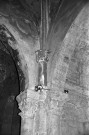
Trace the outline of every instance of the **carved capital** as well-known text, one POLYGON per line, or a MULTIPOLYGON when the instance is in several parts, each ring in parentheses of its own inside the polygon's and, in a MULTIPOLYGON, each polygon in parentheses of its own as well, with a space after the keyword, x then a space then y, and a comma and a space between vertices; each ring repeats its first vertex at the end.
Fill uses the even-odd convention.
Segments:
POLYGON ((34 116, 38 107, 39 94, 33 91, 27 90, 28 91, 21 92, 20 95, 17 96, 17 100, 19 104, 19 108, 22 112, 19 114, 23 119, 26 118, 30 118, 28 117, 33 118, 34 118, 34 116))

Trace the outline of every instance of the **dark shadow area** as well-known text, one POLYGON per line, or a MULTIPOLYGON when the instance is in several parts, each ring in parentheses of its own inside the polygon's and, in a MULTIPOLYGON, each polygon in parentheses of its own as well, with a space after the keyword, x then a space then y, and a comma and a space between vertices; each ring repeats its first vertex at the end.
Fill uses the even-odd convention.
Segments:
POLYGON ((4 50, 0 49, 0 135, 20 135, 20 129, 21 119, 19 115, 17 114, 21 111, 18 108, 18 104, 16 100, 16 96, 19 95, 20 92, 19 81, 18 73, 14 62, 13 61, 12 57, 11 56, 8 52, 9 51, 2 49, 4 50))
POLYGON ((85 122, 83 122, 83 131, 82 132, 80 131, 79 130, 77 135, 89 135, 89 122, 87 121, 85 122))

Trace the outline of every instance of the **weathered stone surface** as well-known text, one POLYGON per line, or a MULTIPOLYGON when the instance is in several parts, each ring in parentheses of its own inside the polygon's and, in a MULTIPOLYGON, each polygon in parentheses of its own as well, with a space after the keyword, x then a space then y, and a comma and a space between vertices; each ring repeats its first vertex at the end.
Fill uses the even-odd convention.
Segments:
MULTIPOLYGON (((88 41, 88 24, 89 17, 88 13, 85 8, 81 11, 81 12, 77 17, 73 23, 65 37, 65 38, 62 44, 63 46, 59 50, 59 54, 57 54, 57 61, 54 70, 53 78, 52 79, 52 83, 51 87, 54 94, 53 93, 52 97, 54 96, 56 100, 57 94, 62 93, 65 87, 70 90, 69 91, 68 96, 65 96, 64 101, 65 101, 64 105, 66 104, 66 106, 62 107, 65 109, 63 110, 62 111, 62 117, 66 119, 62 119, 65 124, 65 125, 63 128, 63 124, 62 127, 63 135, 67 134, 66 133, 66 132, 70 135, 78 134, 77 133, 77 131, 80 130, 83 132, 81 129, 82 129, 82 123, 88 119, 89 119, 88 110, 88 96, 89 78, 88 65, 89 60, 88 49, 89 44, 88 41), (66 63, 66 67, 65 69, 63 65, 64 61, 66 63), (69 107, 67 106, 69 101, 70 102, 69 107), (79 99, 78 94, 80 94, 80 98, 79 99), (82 95, 82 94, 86 96, 84 98, 82 95), (65 56, 67 56, 66 60, 65 61, 65 56), (66 129, 64 128, 66 125, 67 128, 66 129), (57 89, 53 90, 57 87, 57 89), (64 133, 64 129, 66 130, 64 133), (72 92, 73 89, 73 94, 72 92), (69 88, 68 86, 69 84, 69 88), (59 92, 58 90, 59 88, 59 92), (78 91, 79 89, 79 93, 78 91), (74 93, 74 97, 73 95, 74 93), (72 109, 71 107, 72 105, 72 109), (69 128, 69 132, 68 130, 69 128)), ((87 10, 89 11, 89 9, 87 6, 87 10)), ((59 95, 59 99, 63 99, 60 97, 59 95)))
MULTIPOLYGON (((88 16, 86 10, 89 10, 89 9, 84 8, 78 16, 70 28, 63 42, 61 47, 57 52, 56 59, 56 63, 54 67, 53 73, 51 76, 52 79, 49 81, 50 91, 37 92, 37 94, 34 90, 34 86, 36 85, 36 78, 37 72, 36 67, 37 67, 35 55, 35 51, 40 48, 39 47, 39 41, 37 41, 33 42, 33 41, 30 37, 27 39, 25 38, 17 32, 14 27, 12 27, 7 19, 3 18, 0 19, 0 23, 2 24, 3 22, 12 33, 16 39, 17 43, 13 46, 11 43, 11 47, 14 49, 17 49, 19 53, 19 57, 21 61, 21 67, 24 73, 26 80, 26 82, 25 91, 21 93, 20 94, 17 98, 21 112, 20 114, 22 118, 21 131, 21 135, 33 135, 37 134, 44 135, 58 135, 62 133, 62 135, 65 135, 66 133, 70 135, 74 135, 78 128, 80 129, 81 127, 81 123, 86 119, 84 118, 89 118, 88 115, 87 111, 88 103, 88 98, 83 98, 80 94, 80 97, 78 97, 79 92, 75 92, 79 89, 80 93, 84 94, 88 94, 86 90, 87 88, 87 91, 89 86, 88 63, 89 60, 88 55, 88 51, 86 51, 86 45, 88 49, 88 31, 84 30, 84 26, 86 18, 85 15, 88 16), (70 90, 68 94, 63 93, 63 91, 65 87, 74 91, 74 93, 70 92, 70 90), (77 86, 75 86, 80 84, 84 87, 77 86), (76 126, 78 122, 79 126, 77 128, 76 126), (71 84, 66 85, 69 81, 70 83, 71 84), (81 76, 82 72, 85 73, 81 76), (69 85, 72 84, 69 88, 69 85), (83 99, 81 102, 81 98, 83 99), (85 104, 87 104, 86 106, 85 108, 85 104), (72 94, 77 93, 74 95, 72 94), (84 113, 85 111, 86 115, 84 113)), ((23 29, 19 28, 19 29, 23 31, 23 29)))

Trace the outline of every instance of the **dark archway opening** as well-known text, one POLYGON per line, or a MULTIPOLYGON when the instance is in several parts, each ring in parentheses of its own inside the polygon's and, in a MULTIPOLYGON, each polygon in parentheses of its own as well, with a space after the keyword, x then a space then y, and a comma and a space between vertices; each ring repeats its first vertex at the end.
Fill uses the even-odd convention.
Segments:
MULTIPOLYGON (((16 100, 17 95, 21 94, 20 93, 20 84, 19 79, 18 72, 16 68, 15 62, 12 57, 8 50, 4 47, 2 48, 4 49, 0 48, 0 135, 20 135, 21 119, 21 118, 18 114, 20 111, 18 107, 18 104, 16 100)), ((0 41, 0 45, 2 46, 2 44, 0 41)))

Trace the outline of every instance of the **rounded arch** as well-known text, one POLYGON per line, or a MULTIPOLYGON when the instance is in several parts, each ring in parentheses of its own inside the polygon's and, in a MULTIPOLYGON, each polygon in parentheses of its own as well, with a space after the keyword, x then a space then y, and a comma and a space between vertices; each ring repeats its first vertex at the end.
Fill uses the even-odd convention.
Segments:
POLYGON ((6 49, 7 49, 7 50, 11 56, 13 60, 15 66, 18 74, 18 78, 20 85, 19 83, 20 91, 24 91, 25 87, 25 80, 24 75, 19 65, 20 61, 18 57, 19 53, 18 55, 18 51, 13 49, 10 45, 10 41, 11 41, 13 45, 15 41, 16 42, 15 38, 14 37, 6 27, 6 26, 2 24, 1 26, 0 24, 0 42, 3 44, 0 45, 0 49, 3 49, 1 50, 6 49))

